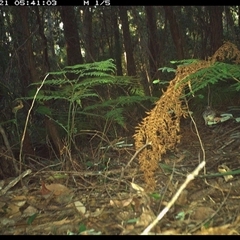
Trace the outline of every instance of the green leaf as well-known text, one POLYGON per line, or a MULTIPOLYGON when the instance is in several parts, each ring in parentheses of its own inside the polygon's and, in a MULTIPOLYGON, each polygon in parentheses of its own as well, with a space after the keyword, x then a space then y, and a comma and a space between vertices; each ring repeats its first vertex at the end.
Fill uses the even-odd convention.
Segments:
POLYGON ((27 224, 30 225, 31 225, 35 218, 37 217, 38 213, 35 213, 27 219, 27 224))
POLYGON ((138 220, 138 218, 135 218, 127 220, 127 223, 136 223, 138 220))
POLYGON ((80 233, 86 231, 86 226, 85 225, 81 223, 79 226, 79 228, 78 232, 80 233))
POLYGON ((36 112, 42 114, 43 115, 47 115, 51 116, 52 114, 52 112, 50 108, 45 106, 38 106, 36 110, 36 112))
POLYGON ((176 219, 181 220, 179 221, 183 221, 185 218, 185 212, 181 211, 183 212, 179 212, 176 217, 176 219))
POLYGON ((176 72, 176 69, 168 67, 164 67, 157 69, 161 71, 164 72, 176 72))
POLYGON ((153 84, 157 84, 161 81, 158 79, 157 80, 153 80, 153 84))
POLYGON ((150 196, 151 197, 157 200, 161 199, 161 195, 158 193, 154 193, 150 194, 150 196))

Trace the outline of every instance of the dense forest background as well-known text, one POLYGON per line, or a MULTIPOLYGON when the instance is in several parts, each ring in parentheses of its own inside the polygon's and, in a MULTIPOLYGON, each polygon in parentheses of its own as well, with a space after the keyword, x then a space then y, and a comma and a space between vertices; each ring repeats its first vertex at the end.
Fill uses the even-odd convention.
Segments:
MULTIPOLYGON (((61 154, 67 143, 73 142, 76 149, 87 143, 89 136, 78 133, 93 129, 97 131, 107 132, 110 138, 116 137, 116 131, 132 134, 132 130, 144 115, 145 111, 151 109, 154 99, 159 98, 166 87, 165 83, 173 78, 173 73, 159 71, 159 68, 174 67, 169 61, 187 59, 207 59, 227 40, 240 47, 240 6, 108 6, 88 7, 84 6, 44 7, 0 7, 0 20, 1 24, 0 33, 0 102, 1 114, 0 123, 12 149, 18 150, 26 119, 32 100, 28 99, 37 89, 37 84, 43 80, 47 73, 52 72, 56 73, 65 67, 80 64, 84 66, 92 66, 87 64, 112 59, 116 67, 113 75, 117 77, 115 81, 125 81, 129 84, 112 87, 108 85, 91 87, 91 94, 85 96, 78 105, 72 105, 60 93, 64 86, 45 86, 44 90, 55 92, 61 97, 57 98, 40 99, 36 102, 30 116, 26 133, 23 144, 23 153, 27 155, 46 155, 46 144, 50 144, 57 154, 61 154), (119 111, 114 108, 113 100, 121 96, 129 97, 133 105, 123 104, 120 109, 124 118, 120 119, 119 111), (101 104, 109 104, 111 99, 111 117, 109 113, 109 108, 99 108, 101 104), (118 120, 119 126, 114 125, 114 115, 118 120), (93 106, 90 111, 84 112, 85 107, 93 106), (71 134, 66 141, 66 133, 71 130, 71 134), (161 84, 152 84, 157 78, 161 84), (74 125, 69 119, 74 118, 74 125), (132 96, 138 97, 134 102, 132 96), (69 105, 72 109, 69 116, 69 105), (69 128, 63 127, 71 124, 69 128)), ((67 73, 67 78, 74 80, 77 76, 73 73, 67 73)), ((206 96, 204 104, 208 104, 206 96)), ((87 75, 81 80, 87 80, 87 75)))

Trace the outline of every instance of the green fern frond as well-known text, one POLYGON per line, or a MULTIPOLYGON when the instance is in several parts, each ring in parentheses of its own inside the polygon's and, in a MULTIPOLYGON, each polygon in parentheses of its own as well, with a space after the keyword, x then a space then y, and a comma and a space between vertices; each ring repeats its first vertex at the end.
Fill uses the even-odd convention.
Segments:
POLYGON ((181 81, 180 84, 185 84, 188 82, 192 83, 191 84, 191 93, 186 94, 186 97, 187 96, 200 90, 201 89, 205 88, 208 84, 215 84, 220 81, 224 81, 227 79, 232 79, 234 78, 239 79, 240 77, 240 69, 239 65, 226 63, 222 62, 216 62, 208 68, 204 68, 188 76, 181 81))
POLYGON ((109 59, 104 61, 91 63, 74 65, 75 66, 66 66, 63 70, 63 72, 67 71, 71 73, 71 72, 74 73, 82 74, 83 75, 90 71, 103 72, 107 72, 114 73, 116 69, 116 67, 114 63, 113 59, 109 59))
POLYGON ((182 59, 184 60, 170 61, 170 63, 175 64, 177 64, 179 66, 183 65, 187 65, 198 62, 200 60, 196 59, 182 59))
MULTIPOLYGON (((70 80, 64 79, 60 78, 62 79, 49 79, 45 80, 44 85, 51 86, 59 86, 63 85, 70 82, 68 81, 70 80)), ((32 83, 28 86, 40 85, 41 83, 42 82, 38 82, 34 83, 32 83)))
POLYGON ((117 122, 120 126, 124 126, 125 124, 125 120, 123 116, 123 113, 124 109, 122 108, 115 108, 111 110, 106 113, 105 116, 106 119, 111 120, 117 122))
POLYGON ((115 82, 114 78, 113 76, 109 76, 109 78, 103 78, 99 76, 100 77, 94 78, 88 78, 78 83, 75 87, 92 87, 101 85, 106 84, 114 84, 115 82))
POLYGON ((121 96, 114 99, 112 99, 104 101, 105 102, 95 104, 85 107, 83 111, 85 112, 102 109, 110 108, 115 108, 116 106, 120 106, 122 107, 132 105, 137 103, 137 104, 143 101, 150 100, 151 102, 155 102, 159 99, 157 97, 145 96, 144 97, 140 96, 121 96))

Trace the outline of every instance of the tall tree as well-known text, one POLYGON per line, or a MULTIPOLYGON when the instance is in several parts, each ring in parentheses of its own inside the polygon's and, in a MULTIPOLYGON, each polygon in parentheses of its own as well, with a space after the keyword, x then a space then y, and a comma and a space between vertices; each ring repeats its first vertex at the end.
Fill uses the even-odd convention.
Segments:
POLYGON ((228 28, 224 31, 228 33, 230 32, 232 37, 229 39, 233 40, 234 43, 237 43, 237 37, 236 39, 237 35, 235 29, 233 16, 231 12, 231 7, 229 6, 224 6, 224 10, 226 18, 226 28, 228 28))
POLYGON ((184 58, 184 54, 183 41, 182 37, 180 33, 179 25, 178 25, 176 17, 172 6, 164 6, 165 14, 165 15, 168 20, 170 28, 170 30, 174 44, 176 48, 177 53, 177 57, 179 60, 184 58))
POLYGON ((75 11, 73 6, 63 6, 65 7, 60 7, 60 11, 64 29, 64 34, 66 43, 67 57, 67 64, 70 65, 80 64, 83 63, 83 58, 81 53, 80 42, 76 17, 75 11))
POLYGON ((42 60, 42 71, 45 73, 50 71, 50 66, 48 54, 48 47, 47 40, 46 36, 44 32, 44 27, 41 16, 40 17, 40 12, 38 7, 35 8, 36 12, 37 23, 39 27, 38 31, 42 41, 41 40, 42 45, 41 49, 43 49, 42 60))
POLYGON ((146 21, 144 13, 144 7, 141 7, 141 9, 137 9, 134 7, 131 8, 131 13, 133 16, 133 23, 134 23, 136 27, 136 31, 138 34, 136 39, 134 43, 136 46, 135 56, 137 61, 140 74, 141 78, 141 82, 143 86, 145 94, 150 97, 152 94, 153 87, 149 64, 149 57, 148 34, 145 33, 149 32, 147 30, 146 21))
MULTIPOLYGON (((29 8, 27 7, 25 8, 18 8, 14 9, 13 14, 13 21, 15 30, 15 36, 17 40, 17 47, 18 51, 17 56, 21 64, 19 65, 20 77, 22 85, 22 91, 23 95, 26 95, 26 89, 29 84, 33 82, 37 82, 38 80, 33 53, 32 42, 32 35, 29 29, 28 20, 29 8)), ((28 131, 27 130, 23 143, 23 150, 24 154, 29 155, 34 155, 34 151, 33 148, 28 131)))
MULTIPOLYGON (((15 10, 14 19, 16 29, 17 27, 18 38, 19 52, 18 56, 20 59, 21 65, 21 69, 20 69, 23 88, 25 89, 30 83, 35 82, 39 82, 39 75, 36 69, 36 59, 33 53, 33 33, 30 32, 29 20, 29 16, 30 12, 28 7, 24 8, 20 8, 15 10)), ((53 142, 56 148, 60 153, 64 146, 60 138, 55 124, 51 122, 52 121, 45 116, 45 124, 48 131, 49 135, 53 142)), ((27 133, 24 139, 23 146, 27 153, 32 155, 34 152, 30 142, 30 138, 27 133)), ((38 24, 43 22, 43 19, 37 19, 38 24)), ((39 31, 42 31, 42 25, 39 26, 39 31)), ((28 94, 23 90, 25 96, 28 94)), ((42 65, 40 68, 44 68, 42 65)), ((44 104, 47 105, 46 101, 44 104)), ((45 59, 46 61, 46 55, 45 59)), ((46 54, 46 50, 45 53, 46 54)))
POLYGON ((155 8, 154 6, 147 6, 145 7, 147 23, 148 35, 148 40, 149 56, 150 76, 151 79, 158 76, 157 74, 160 63, 161 56, 160 51, 160 41, 157 26, 156 21, 157 23, 155 8))
POLYGON ((222 18, 223 6, 208 6, 207 8, 209 13, 210 25, 210 54, 208 55, 211 55, 222 45, 223 41, 223 23, 222 18))
POLYGON ((133 53, 133 49, 131 37, 129 27, 128 15, 127 11, 127 7, 123 6, 120 6, 119 9, 119 15, 122 23, 123 39, 126 54, 127 68, 127 74, 130 76, 135 76, 136 74, 136 67, 133 53))
POLYGON ((116 12, 115 9, 111 8, 112 14, 112 26, 114 34, 114 51, 115 49, 114 57, 116 62, 117 74, 118 75, 120 76, 123 75, 122 68, 122 58, 121 60, 122 52, 121 43, 119 29, 117 10, 116 12))
POLYGON ((83 35, 85 51, 85 58, 86 62, 91 62, 95 61, 94 46, 93 35, 92 22, 93 8, 91 7, 87 7, 83 9, 83 35))

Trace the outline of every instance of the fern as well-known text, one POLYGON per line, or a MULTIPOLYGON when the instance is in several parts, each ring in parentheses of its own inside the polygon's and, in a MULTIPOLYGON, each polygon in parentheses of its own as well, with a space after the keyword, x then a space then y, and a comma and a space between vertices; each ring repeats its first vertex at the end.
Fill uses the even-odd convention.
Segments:
POLYGON ((138 102, 149 100, 153 102, 155 102, 158 98, 146 96, 142 97, 143 96, 121 96, 114 99, 107 100, 101 103, 94 104, 84 108, 84 112, 92 111, 98 109, 111 108, 115 108, 119 106, 121 108, 125 106, 131 105, 135 103, 140 103, 138 102))
MULTIPOLYGON (((106 121, 114 122, 125 128, 124 111, 125 107, 134 104, 147 100, 155 101, 156 98, 144 96, 143 88, 140 83, 139 79, 126 76, 114 76, 116 67, 111 59, 105 61, 85 64, 80 64, 72 66, 68 66, 57 72, 51 72, 49 75, 49 79, 45 80, 44 87, 39 92, 35 100, 40 103, 36 108, 37 112, 44 115, 48 115, 52 119, 67 133, 68 145, 71 146, 70 141, 74 140, 73 136, 76 130, 76 125, 83 122, 89 123, 90 119, 99 118, 106 121), (82 107, 82 99, 90 99, 92 104, 83 108, 82 107), (52 100, 51 107, 38 107, 42 106, 42 102, 52 100), (116 90, 120 90, 127 96, 116 96, 116 90), (71 80, 67 77, 74 72, 75 79, 71 80), (113 92, 112 96, 108 95, 110 91, 113 92)), ((31 90, 28 97, 23 98, 25 99, 32 99, 35 94, 35 91, 31 90)), ((37 87, 42 83, 32 83, 30 87, 37 87)), ((89 105, 90 101, 87 102, 89 105)))
MULTIPOLYGON (((186 96, 187 96, 200 90, 204 88, 210 84, 215 84, 219 82, 220 81, 224 81, 228 79, 240 79, 240 69, 239 65, 226 63, 222 62, 215 62, 215 63, 211 65, 207 68, 204 68, 191 74, 185 78, 178 84, 175 86, 178 87, 180 83, 181 84, 185 84, 188 82, 192 83, 191 84, 191 93, 187 93, 186 96)), ((239 82, 233 85, 236 90, 240 90, 240 86, 239 82)))
POLYGON ((125 120, 123 116, 123 113, 124 109, 122 108, 114 108, 116 109, 111 109, 113 110, 109 111, 105 114, 105 118, 109 120, 112 120, 116 122, 121 126, 123 127, 125 124, 125 120))
POLYGON ((170 61, 170 63, 175 64, 177 64, 179 66, 187 65, 198 62, 200 60, 196 59, 182 59, 184 60, 170 61))

